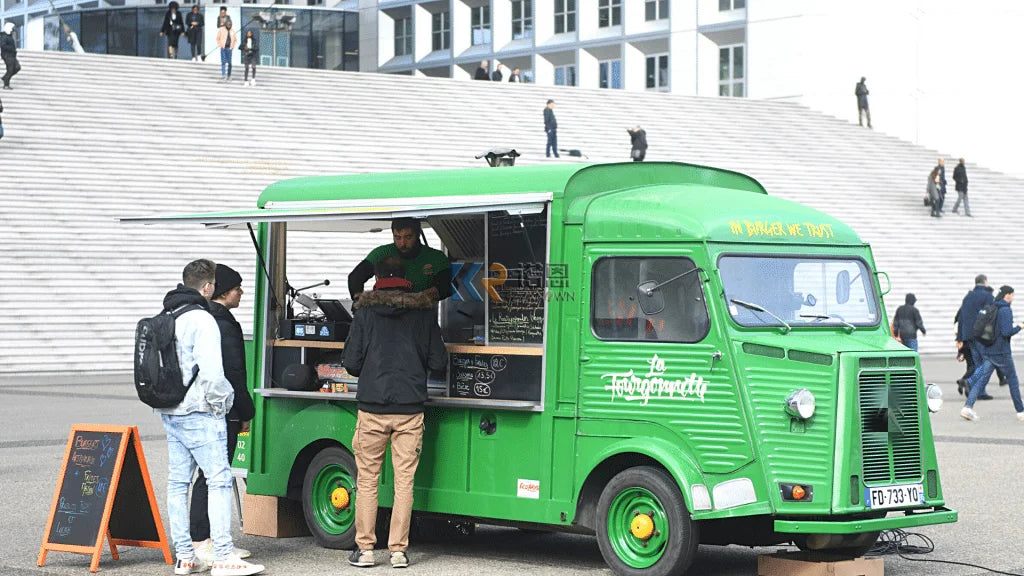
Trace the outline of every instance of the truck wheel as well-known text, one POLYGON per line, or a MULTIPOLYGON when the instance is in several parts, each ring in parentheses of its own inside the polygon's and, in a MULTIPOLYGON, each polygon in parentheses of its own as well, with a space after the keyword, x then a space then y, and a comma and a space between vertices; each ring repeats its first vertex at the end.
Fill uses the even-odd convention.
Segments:
POLYGON ((627 469, 614 476, 604 489, 598 501, 597 539, 603 557, 614 573, 623 576, 672 576, 684 574, 694 558, 699 542, 699 532, 673 479, 666 473, 658 468, 644 466, 627 469))
POLYGON ((356 468, 353 456, 341 447, 328 447, 315 456, 307 469, 304 477, 302 497, 305 520, 315 540, 320 546, 333 549, 350 549, 354 546, 355 534, 355 504, 356 468))

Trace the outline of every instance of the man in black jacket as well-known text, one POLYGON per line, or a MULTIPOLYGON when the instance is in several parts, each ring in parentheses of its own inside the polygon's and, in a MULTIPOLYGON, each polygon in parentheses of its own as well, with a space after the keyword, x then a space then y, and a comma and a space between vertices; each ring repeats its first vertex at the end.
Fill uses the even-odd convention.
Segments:
POLYGON ((3 32, 0 32, 0 55, 6 67, 6 71, 2 78, 3 84, 3 89, 11 90, 10 79, 22 69, 17 59, 17 44, 13 36, 13 32, 16 25, 12 22, 8 21, 3 26, 3 32))
MULTIPOLYGON (((227 452, 229 465, 233 461, 239 433, 249 431, 249 423, 255 413, 253 402, 248 390, 243 331, 230 310, 238 307, 243 293, 241 286, 242 279, 238 272, 225 265, 216 264, 214 295, 209 303, 209 311, 216 321, 221 337, 222 362, 226 379, 231 383, 234 393, 234 402, 227 416, 227 452)), ((193 488, 190 511, 190 530, 196 555, 209 564, 213 563, 213 547, 210 538, 210 526, 207 511, 208 491, 205 477, 200 469, 193 488)), ((247 558, 251 553, 247 550, 236 547, 233 552, 240 558, 247 558)))
POLYGON ((857 99, 858 117, 859 125, 863 126, 863 119, 866 114, 868 128, 872 128, 870 112, 868 100, 869 91, 866 86, 866 78, 862 77, 855 87, 855 95, 857 99))
POLYGON ((395 492, 388 546, 393 567, 399 568, 408 566, 407 550, 413 500, 413 482, 422 445, 424 404, 427 399, 427 372, 444 368, 447 363, 447 355, 434 308, 434 301, 425 293, 411 293, 412 284, 404 278, 404 262, 398 257, 388 257, 377 264, 374 290, 363 293, 354 305, 354 318, 344 349, 344 364, 349 373, 358 378, 356 397, 358 404, 358 418, 352 445, 357 467, 357 495, 355 507, 356 545, 349 558, 350 564, 360 567, 374 566, 375 527, 378 503, 377 488, 387 445, 391 443, 395 492))
POLYGON ((909 292, 905 297, 905 304, 898 308, 893 318, 893 329, 896 337, 900 337, 902 344, 915 351, 918 351, 917 334, 919 330, 923 336, 926 332, 920 313, 914 305, 916 302, 916 296, 909 292))
POLYGON ((957 199, 953 208, 953 213, 958 213, 959 205, 963 202, 966 217, 971 217, 967 194, 968 192, 968 180, 965 165, 965 160, 960 157, 958 165, 954 168, 953 178, 955 185, 955 189, 957 193, 957 199))
POLYGON ((554 157, 559 158, 557 143, 557 121, 554 112, 555 102, 549 99, 544 110, 544 126, 547 134, 546 157, 550 157, 553 153, 554 157))

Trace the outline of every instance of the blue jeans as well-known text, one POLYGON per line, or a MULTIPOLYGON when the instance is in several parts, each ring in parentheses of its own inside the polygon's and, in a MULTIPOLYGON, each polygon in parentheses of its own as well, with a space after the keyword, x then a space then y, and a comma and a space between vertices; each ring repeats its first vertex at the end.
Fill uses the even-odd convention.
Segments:
POLYGON ((557 146, 557 129, 553 130, 548 130, 547 133, 546 156, 550 157, 552 154, 556 157, 559 157, 557 146))
POLYGON ((220 48, 221 56, 221 63, 222 77, 230 77, 232 70, 232 49, 220 48))
POLYGON ((915 351, 918 351, 918 343, 917 339, 903 339, 902 342, 905 346, 915 351))
MULTIPOLYGON (((985 346, 974 340, 970 340, 968 343, 975 365, 975 371, 967 380, 969 384, 974 376, 979 372, 984 363, 985 358, 983 351, 985 346)), ((980 383, 980 389, 977 396, 986 395, 986 388, 991 375, 991 370, 988 375, 984 379, 974 380, 980 383)), ((1003 369, 1000 366, 1000 371, 1003 369)))
POLYGON ((1018 381, 1013 360, 1011 354, 1001 354, 999 355, 984 355, 984 361, 967 381, 970 386, 970 392, 966 404, 969 409, 973 407, 983 387, 981 383, 987 382, 994 370, 998 367, 1006 377, 1014 407, 1017 413, 1024 413, 1024 403, 1021 398, 1018 381))
POLYGON ((195 554, 190 533, 188 502, 188 492, 197 464, 207 479, 210 529, 216 561, 227 559, 233 551, 233 542, 230 534, 232 505, 231 501, 232 477, 227 457, 227 437, 226 420, 207 413, 196 412, 185 415, 161 415, 168 439, 168 513, 171 536, 178 558, 189 558, 195 554))

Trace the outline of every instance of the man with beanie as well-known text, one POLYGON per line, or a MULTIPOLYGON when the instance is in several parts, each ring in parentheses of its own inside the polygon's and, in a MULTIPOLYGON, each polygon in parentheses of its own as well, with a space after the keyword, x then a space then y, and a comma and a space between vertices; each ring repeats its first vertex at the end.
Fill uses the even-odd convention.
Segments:
POLYGON ((914 351, 918 351, 917 336, 919 330, 923 335, 927 334, 919 311, 914 305, 916 302, 916 296, 909 292, 905 297, 905 304, 897 309, 893 319, 893 328, 894 336, 900 338, 903 344, 914 351))
POLYGON ((9 21, 3 24, 3 31, 0 35, 0 58, 4 62, 6 69, 5 73, 2 78, 3 84, 3 89, 11 90, 10 79, 22 69, 17 59, 17 43, 12 35, 16 25, 9 21))
MULTIPOLYGON (((229 466, 233 460, 239 433, 249 431, 249 422, 255 414, 253 402, 248 390, 243 331, 230 310, 238 307, 243 293, 241 286, 242 278, 236 270, 222 264, 216 264, 215 286, 209 308, 220 332, 221 351, 224 375, 231 384, 234 394, 234 401, 227 415, 227 459, 229 466)), ((214 563, 214 551, 213 542, 210 538, 210 525, 208 513, 208 489, 205 475, 200 469, 192 490, 190 514, 190 530, 197 557, 208 564, 214 563)), ((235 546, 234 554, 241 558, 248 558, 251 552, 235 546)))
POLYGON ((220 333, 207 301, 215 292, 216 266, 209 260, 201 259, 188 263, 183 272, 183 283, 166 295, 163 302, 165 311, 178 311, 187 307, 193 308, 180 314, 175 321, 176 348, 184 386, 191 384, 181 404, 168 408, 154 409, 161 414, 168 441, 168 513, 171 536, 178 557, 173 573, 180 575, 206 571, 207 563, 197 558, 189 530, 188 490, 197 466, 202 470, 207 480, 209 495, 208 511, 215 558, 210 576, 246 576, 263 572, 264 566, 247 563, 235 555, 230 531, 232 478, 225 448, 227 437, 225 416, 232 407, 235 393, 224 374, 221 352, 220 333))
POLYGON ((357 486, 355 506, 356 546, 349 558, 350 565, 361 567, 374 566, 375 527, 378 503, 378 483, 387 445, 390 440, 394 475, 394 496, 388 545, 392 568, 408 567, 407 551, 413 501, 413 483, 421 449, 424 427, 423 412, 428 393, 427 382, 428 372, 445 368, 447 355, 434 308, 434 301, 426 292, 412 292, 412 283, 405 279, 405 263, 398 256, 389 256, 375 265, 376 283, 372 291, 363 292, 353 306, 354 318, 344 349, 344 364, 349 373, 358 378, 356 397, 358 405, 357 424, 352 444, 357 470, 357 486))
POLYGON ((1014 325, 1011 307, 1014 296, 1014 288, 1005 284, 999 290, 994 302, 996 309, 995 340, 992 345, 983 347, 982 351, 983 363, 967 381, 970 387, 970 392, 966 403, 960 413, 961 417, 967 420, 975 421, 980 418, 973 409, 983 382, 987 382, 996 366, 1001 368, 1006 378, 1018 422, 1024 423, 1024 405, 1021 398, 1014 362, 1011 355, 1010 338, 1020 332, 1024 324, 1014 325))

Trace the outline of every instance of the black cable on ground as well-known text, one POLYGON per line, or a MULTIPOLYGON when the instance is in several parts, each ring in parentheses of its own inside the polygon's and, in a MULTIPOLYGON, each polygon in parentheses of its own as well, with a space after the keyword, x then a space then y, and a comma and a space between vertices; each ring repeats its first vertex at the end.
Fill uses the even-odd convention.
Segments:
POLYGON ((867 556, 878 556, 895 554, 903 559, 911 561, 930 562, 970 567, 988 571, 992 573, 1010 576, 1024 576, 1021 574, 1002 571, 975 564, 964 562, 912 557, 912 555, 920 555, 932 553, 935 548, 933 541, 923 534, 896 529, 883 531, 875 545, 868 551, 867 556), (921 544, 911 544, 912 539, 917 539, 921 544))

